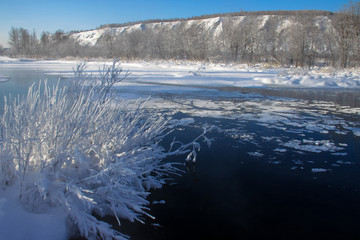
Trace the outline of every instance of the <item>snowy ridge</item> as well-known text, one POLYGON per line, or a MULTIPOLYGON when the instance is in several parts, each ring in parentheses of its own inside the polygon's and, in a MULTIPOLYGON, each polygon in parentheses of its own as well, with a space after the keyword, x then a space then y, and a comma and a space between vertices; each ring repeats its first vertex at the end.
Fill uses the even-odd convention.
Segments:
MULTIPOLYGON (((130 26, 120 27, 109 27, 93 30, 80 32, 71 34, 70 37, 78 41, 83 46, 95 46, 104 34, 109 34, 113 36, 117 36, 130 33, 136 31, 154 31, 155 33, 162 30, 176 31, 181 25, 181 23, 185 23, 186 28, 197 27, 202 27, 207 31, 215 38, 220 38, 223 31, 223 22, 230 20, 237 24, 246 24, 248 19, 253 18, 257 24, 257 29, 263 29, 268 21, 274 20, 278 22, 276 30, 278 34, 297 23, 294 16, 281 16, 281 17, 274 15, 263 15, 261 16, 246 16, 218 17, 196 20, 188 20, 168 22, 144 23, 138 23, 130 26)), ((315 25, 323 31, 331 27, 331 20, 326 16, 320 16, 315 18, 314 26, 315 25)))
POLYGON ((89 45, 94 46, 99 38, 106 32, 106 29, 97 29, 99 30, 94 30, 77 33, 71 35, 71 39, 72 38, 76 40, 82 45, 89 45))

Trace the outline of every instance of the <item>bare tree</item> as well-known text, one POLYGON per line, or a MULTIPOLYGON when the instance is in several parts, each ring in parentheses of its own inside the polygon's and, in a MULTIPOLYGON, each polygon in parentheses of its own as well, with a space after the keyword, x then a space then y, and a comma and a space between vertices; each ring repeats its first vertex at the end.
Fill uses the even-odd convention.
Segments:
POLYGON ((337 33, 336 38, 339 49, 340 55, 340 66, 343 67, 348 67, 348 66, 352 56, 355 59, 359 58, 360 51, 359 45, 360 45, 359 41, 360 33, 360 2, 358 1, 355 2, 351 1, 348 4, 344 5, 343 9, 338 13, 334 19, 334 27, 337 33))
POLYGON ((103 48, 104 53, 102 55, 107 58, 114 58, 116 54, 115 51, 115 36, 114 29, 111 28, 103 34, 100 40, 99 46, 100 44, 102 49, 103 48))
POLYGON ((260 32, 259 36, 256 40, 259 48, 258 53, 266 62, 275 62, 279 63, 278 56, 277 58, 277 53, 279 46, 279 38, 277 30, 278 23, 280 22, 281 18, 282 17, 276 16, 271 16, 266 22, 264 26, 262 31, 260 32))
POLYGON ((50 43, 49 34, 47 32, 43 32, 40 39, 40 43, 41 55, 45 55, 43 56, 49 55, 49 51, 50 43))
POLYGON ((9 42, 8 40, 9 45, 13 47, 15 54, 15 55, 20 52, 20 36, 19 29, 12 27, 9 33, 9 42))

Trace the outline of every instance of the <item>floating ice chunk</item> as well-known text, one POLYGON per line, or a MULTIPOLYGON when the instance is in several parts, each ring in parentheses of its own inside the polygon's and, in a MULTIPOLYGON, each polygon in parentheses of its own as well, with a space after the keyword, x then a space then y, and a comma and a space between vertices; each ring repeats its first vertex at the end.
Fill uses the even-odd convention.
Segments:
POLYGON ((338 156, 346 156, 347 155, 346 151, 345 153, 331 153, 331 155, 338 156))
POLYGON ((295 163, 293 164, 302 165, 305 163, 303 161, 299 160, 294 160, 293 162, 295 163))
POLYGON ((152 204, 164 204, 167 202, 165 200, 162 200, 158 201, 153 201, 152 204))
POLYGON ((275 152, 279 152, 282 153, 287 152, 287 150, 282 148, 278 148, 274 149, 275 152))
POLYGON ((307 140, 309 139, 297 140, 296 139, 282 144, 283 146, 296 149, 302 151, 318 153, 323 152, 334 152, 339 151, 344 149, 341 147, 336 146, 335 143, 332 142, 328 140, 307 140))
POLYGON ((353 130, 353 134, 358 137, 360 137, 360 129, 358 128, 353 130))
POLYGON ((341 131, 339 130, 334 132, 337 134, 341 135, 345 135, 348 133, 345 131, 341 131))
POLYGON ((251 142, 254 143, 254 134, 250 134, 246 133, 242 130, 240 130, 233 128, 235 129, 228 129, 223 132, 225 132, 227 136, 231 137, 233 139, 239 139, 241 141, 251 142))
POLYGON ((350 163, 352 162, 339 160, 335 162, 338 164, 344 164, 349 165, 353 163, 350 163))
POLYGON ((262 157, 265 155, 259 152, 248 152, 249 155, 255 157, 262 157))
POLYGON ((155 229, 162 228, 163 228, 163 226, 157 223, 151 223, 151 227, 152 225, 155 229))
POLYGON ((175 119, 170 121, 170 124, 176 126, 186 126, 195 122, 196 121, 192 118, 183 118, 181 119, 175 119))
POLYGON ((323 173, 329 171, 329 169, 319 168, 312 168, 311 172, 312 170, 312 173, 323 173))

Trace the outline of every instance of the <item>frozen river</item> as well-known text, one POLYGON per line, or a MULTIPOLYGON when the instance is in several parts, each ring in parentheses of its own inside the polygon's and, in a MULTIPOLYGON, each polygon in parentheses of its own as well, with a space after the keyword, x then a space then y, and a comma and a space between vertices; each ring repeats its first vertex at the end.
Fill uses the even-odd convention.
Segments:
MULTIPOLYGON (((151 215, 157 216, 155 220, 147 219, 148 225, 124 222, 120 230, 134 239, 253 239, 257 237, 288 239, 313 239, 330 237, 341 239, 356 239, 360 237, 360 164, 360 110, 358 106, 358 90, 316 85, 296 87, 290 84, 286 88, 273 85, 280 81, 279 70, 244 69, 220 66, 205 67, 195 75, 196 65, 172 65, 141 63, 125 63, 123 68, 132 73, 128 79, 115 87, 113 94, 127 99, 148 98, 147 108, 170 113, 184 124, 173 132, 163 144, 167 146, 174 136, 183 141, 196 137, 204 124, 217 125, 222 131, 208 134, 214 140, 211 148, 203 144, 196 163, 182 166, 185 174, 178 176, 162 189, 153 191, 150 200, 151 215)), ((47 77, 52 82, 56 82, 58 76, 69 77, 75 62, 51 62, 17 62, 0 64, 0 75, 4 81, 0 82, 0 98, 9 93, 23 95, 31 82, 47 77)), ((96 71, 100 66, 90 62, 88 71, 96 71)), ((181 156, 168 161, 184 161, 181 156)), ((281 77, 290 81, 291 76, 281 77)), ((346 82, 347 77, 343 77, 341 82, 346 82)), ((352 75, 347 78, 358 80, 352 75)))

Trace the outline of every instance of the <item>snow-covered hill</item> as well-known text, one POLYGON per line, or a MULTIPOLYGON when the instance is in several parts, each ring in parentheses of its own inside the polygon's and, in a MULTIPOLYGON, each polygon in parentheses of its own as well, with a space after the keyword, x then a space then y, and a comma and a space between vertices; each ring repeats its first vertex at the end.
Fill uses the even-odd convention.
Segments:
MULTIPOLYGON (((174 32, 192 28, 200 28, 208 33, 214 38, 220 38, 224 32, 224 24, 232 22, 234 26, 242 27, 251 24, 251 27, 259 31, 269 31, 270 26, 275 24, 275 30, 277 34, 281 34, 285 30, 302 23, 303 18, 295 15, 286 15, 282 16, 276 15, 265 15, 255 16, 252 15, 248 16, 229 16, 190 20, 179 20, 149 23, 137 23, 132 25, 120 27, 106 27, 94 30, 73 33, 69 36, 74 39, 84 46, 95 46, 104 35, 117 36, 125 35, 137 31, 145 32, 146 31, 156 33, 163 31, 172 31, 174 32)), ((320 15, 307 20, 306 24, 308 24, 316 27, 322 31, 327 31, 332 25, 331 20, 328 16, 320 15)))

